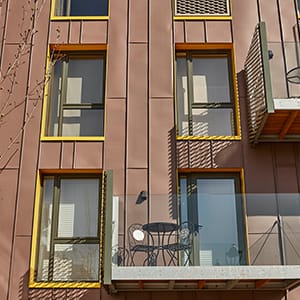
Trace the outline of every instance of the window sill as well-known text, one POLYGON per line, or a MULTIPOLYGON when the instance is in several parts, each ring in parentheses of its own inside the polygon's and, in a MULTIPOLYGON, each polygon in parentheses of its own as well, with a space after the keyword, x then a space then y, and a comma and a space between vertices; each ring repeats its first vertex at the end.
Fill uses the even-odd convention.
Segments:
POLYGON ((29 282, 29 288, 100 288, 101 286, 100 282, 37 282, 31 281, 33 282, 29 282))
POLYGON ((176 21, 177 20, 232 20, 232 16, 228 15, 176 15, 172 18, 176 21))
POLYGON ((108 20, 109 18, 109 16, 52 16, 51 19, 51 21, 61 21, 78 20, 108 20))
POLYGON ((178 136, 177 135, 176 140, 241 140, 241 136, 178 136))
POLYGON ((59 137, 49 136, 43 136, 42 138, 41 136, 41 141, 104 141, 105 139, 105 137, 103 136, 99 136, 95 137, 91 136, 63 136, 59 137))

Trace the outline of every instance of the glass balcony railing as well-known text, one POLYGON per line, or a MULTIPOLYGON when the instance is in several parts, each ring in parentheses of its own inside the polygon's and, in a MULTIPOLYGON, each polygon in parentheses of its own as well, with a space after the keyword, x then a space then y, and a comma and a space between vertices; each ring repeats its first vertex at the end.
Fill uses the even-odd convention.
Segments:
POLYGON ((140 195, 113 195, 111 201, 106 200, 105 246, 104 251, 106 259, 104 274, 106 279, 105 283, 133 280, 168 280, 172 279, 197 280, 253 280, 251 287, 258 280, 265 280, 268 288, 275 284, 275 288, 285 288, 293 283, 295 278, 300 278, 300 194, 225 194, 220 193, 212 194, 191 194, 186 197, 188 205, 179 197, 173 196, 152 196, 142 191, 140 195))
POLYGON ((234 266, 257 265, 300 265, 300 194, 208 194, 196 195, 190 194, 190 199, 197 203, 188 208, 181 206, 182 202, 178 199, 178 209, 174 203, 175 213, 167 209, 164 215, 162 209, 168 205, 171 198, 173 202, 176 197, 160 196, 146 197, 142 199, 138 196, 113 196, 111 231, 111 257, 113 265, 130 267, 139 266, 234 266), (151 211, 152 219, 148 218, 151 211))

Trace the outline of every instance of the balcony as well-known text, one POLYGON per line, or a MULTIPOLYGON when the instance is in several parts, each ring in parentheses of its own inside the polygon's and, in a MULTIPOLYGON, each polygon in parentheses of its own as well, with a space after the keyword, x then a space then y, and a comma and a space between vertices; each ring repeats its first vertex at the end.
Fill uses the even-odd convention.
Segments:
POLYGON ((265 23, 261 22, 256 27, 245 64, 245 70, 247 89, 249 137, 250 141, 255 144, 260 142, 277 141, 300 141, 300 54, 299 50, 300 44, 296 42, 268 42, 265 23))
MULTIPOLYGON (((235 212, 230 216, 222 203, 218 209, 224 212, 224 217, 215 218, 207 210, 207 218, 202 218, 202 224, 192 224, 186 221, 181 223, 175 218, 171 219, 168 212, 165 218, 151 221, 147 212, 151 209, 151 203, 169 201, 170 197, 144 195, 130 196, 113 196, 111 192, 112 199, 106 198, 105 210, 106 216, 104 250, 104 275, 103 284, 112 292, 142 290, 283 290, 290 290, 300 285, 300 195, 291 194, 281 195, 270 194, 252 195, 203 195, 210 201, 218 201, 222 198, 226 201, 233 196, 235 201, 247 204, 247 214, 242 213, 235 207, 229 208, 235 212)), ((184 219, 182 208, 177 219, 184 219)), ((161 210, 157 215, 163 215, 161 210)))

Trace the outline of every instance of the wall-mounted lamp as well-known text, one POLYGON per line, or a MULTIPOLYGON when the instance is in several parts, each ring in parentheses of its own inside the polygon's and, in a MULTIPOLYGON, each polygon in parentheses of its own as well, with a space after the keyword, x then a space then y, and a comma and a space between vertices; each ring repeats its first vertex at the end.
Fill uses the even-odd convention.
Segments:
POLYGON ((145 191, 141 191, 138 196, 136 202, 136 204, 140 204, 147 200, 148 196, 147 192, 145 191))
POLYGON ((273 58, 274 54, 272 50, 268 50, 268 59, 271 60, 273 58))

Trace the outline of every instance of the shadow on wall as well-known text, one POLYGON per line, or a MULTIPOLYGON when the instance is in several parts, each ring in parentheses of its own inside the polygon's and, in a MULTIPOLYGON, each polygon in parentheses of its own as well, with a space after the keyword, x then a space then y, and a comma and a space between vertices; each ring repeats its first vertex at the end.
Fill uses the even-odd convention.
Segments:
POLYGON ((169 180, 168 189, 168 200, 169 214, 170 218, 174 219, 176 220, 178 215, 177 206, 177 201, 176 180, 176 168, 177 170, 176 161, 176 130, 174 126, 169 132, 168 135, 168 176, 169 180))
POLYGON ((29 297, 27 298, 20 298, 23 300, 50 300, 59 299, 78 300, 84 300, 93 299, 92 295, 94 292, 94 290, 88 289, 30 289, 29 292, 29 297))
POLYGON ((206 168, 211 168, 239 166, 241 161, 240 154, 240 145, 239 141, 235 142, 229 141, 177 141, 177 162, 178 168, 186 169, 199 168, 205 169, 206 168))
POLYGON ((18 300, 52 300, 59 299, 78 300, 82 300, 99 299, 99 289, 67 289, 37 288, 28 289, 29 277, 29 271, 27 271, 20 279, 18 293, 18 300))

